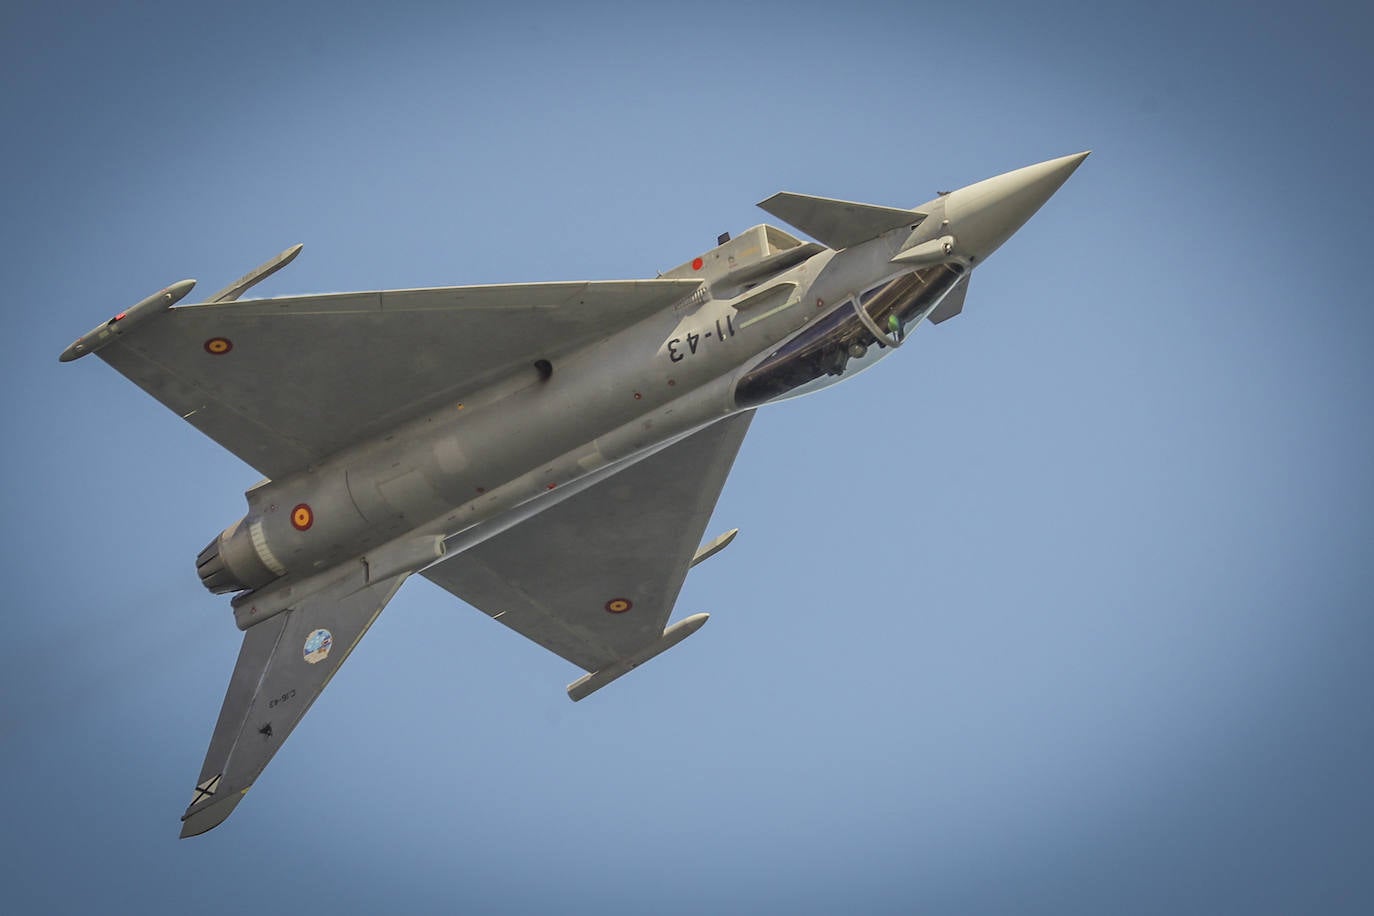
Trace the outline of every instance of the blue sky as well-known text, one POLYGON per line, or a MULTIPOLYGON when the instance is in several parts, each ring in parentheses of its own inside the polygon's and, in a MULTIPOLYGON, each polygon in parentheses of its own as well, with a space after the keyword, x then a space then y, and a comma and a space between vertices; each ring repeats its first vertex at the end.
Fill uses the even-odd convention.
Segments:
POLYGON ((1361 275, 1370 239, 1368 17, 1350 5, 764 3, 461 6, 456 4, 13 5, 0 12, 7 340, 6 634, 0 645, 0 775, 8 791, 0 843, 0 901, 15 912, 180 911, 836 912, 1367 912, 1374 906, 1371 681, 1371 301, 1361 275), (512 281, 648 277, 767 217, 751 205, 780 189, 904 206, 996 173, 1087 147, 1096 152, 1045 209, 975 275, 965 311, 851 384, 766 410, 755 422, 712 523, 742 536, 688 579, 677 614, 711 611, 712 624, 678 650, 575 707, 562 690, 579 672, 418 580, 400 594, 230 822, 196 841, 175 838, 239 642, 226 602, 203 591, 193 573, 195 551, 241 512, 255 474, 95 359, 59 366, 55 357, 77 334, 173 280, 196 276, 207 294, 296 240, 307 249, 263 294, 512 281))

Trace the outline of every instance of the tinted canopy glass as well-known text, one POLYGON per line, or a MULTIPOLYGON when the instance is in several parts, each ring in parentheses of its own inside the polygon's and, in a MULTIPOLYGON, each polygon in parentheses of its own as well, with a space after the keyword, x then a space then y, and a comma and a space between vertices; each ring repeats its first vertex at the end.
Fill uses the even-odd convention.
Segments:
POLYGON ((963 275, 963 266, 939 265, 889 279, 862 294, 858 303, 851 299, 808 326, 769 355, 759 365, 742 376, 736 388, 735 401, 741 408, 753 407, 772 400, 808 393, 858 373, 902 344, 908 332, 937 305, 963 275))

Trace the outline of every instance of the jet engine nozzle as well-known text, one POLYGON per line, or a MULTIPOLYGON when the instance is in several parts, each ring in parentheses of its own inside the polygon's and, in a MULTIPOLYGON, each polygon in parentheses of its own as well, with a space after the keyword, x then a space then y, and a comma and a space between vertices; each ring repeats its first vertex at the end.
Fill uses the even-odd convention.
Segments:
POLYGON ((207 589, 213 593, 220 594, 258 588, 280 577, 285 571, 268 550, 263 539, 260 522, 251 522, 245 518, 235 523, 210 542, 199 554, 196 562, 198 575, 207 589))

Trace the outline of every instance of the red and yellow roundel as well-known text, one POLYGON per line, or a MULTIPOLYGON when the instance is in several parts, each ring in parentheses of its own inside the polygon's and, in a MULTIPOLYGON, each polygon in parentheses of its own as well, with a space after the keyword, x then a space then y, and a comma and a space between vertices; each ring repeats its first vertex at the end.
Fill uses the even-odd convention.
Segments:
POLYGON ((207 353, 214 355, 221 355, 226 354, 232 350, 233 344, 229 339, 221 337, 215 337, 205 341, 203 346, 207 353))
POLYGON ((314 518, 312 509, 307 504, 303 503, 293 507, 291 514, 291 522, 294 528, 300 531, 307 531, 313 524, 314 518))
POLYGON ((630 610, 633 606, 632 602, 628 599, 622 597, 609 600, 605 605, 605 609, 609 612, 619 614, 630 610))

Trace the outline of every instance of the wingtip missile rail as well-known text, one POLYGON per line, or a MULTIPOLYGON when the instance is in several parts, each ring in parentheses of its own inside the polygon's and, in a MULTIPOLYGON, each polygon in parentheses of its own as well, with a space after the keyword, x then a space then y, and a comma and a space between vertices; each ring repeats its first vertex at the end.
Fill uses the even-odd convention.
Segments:
POLYGON ((118 313, 106 322, 93 329, 73 342, 59 357, 60 362, 69 362, 96 351, 139 324, 165 311, 185 297, 197 283, 195 279, 186 279, 172 285, 148 297, 131 307, 118 313))
POLYGON ((581 700, 681 642, 701 628, 709 618, 708 613, 699 613, 683 619, 667 627, 660 638, 644 648, 597 671, 588 674, 567 686, 567 694, 574 703, 581 700))

